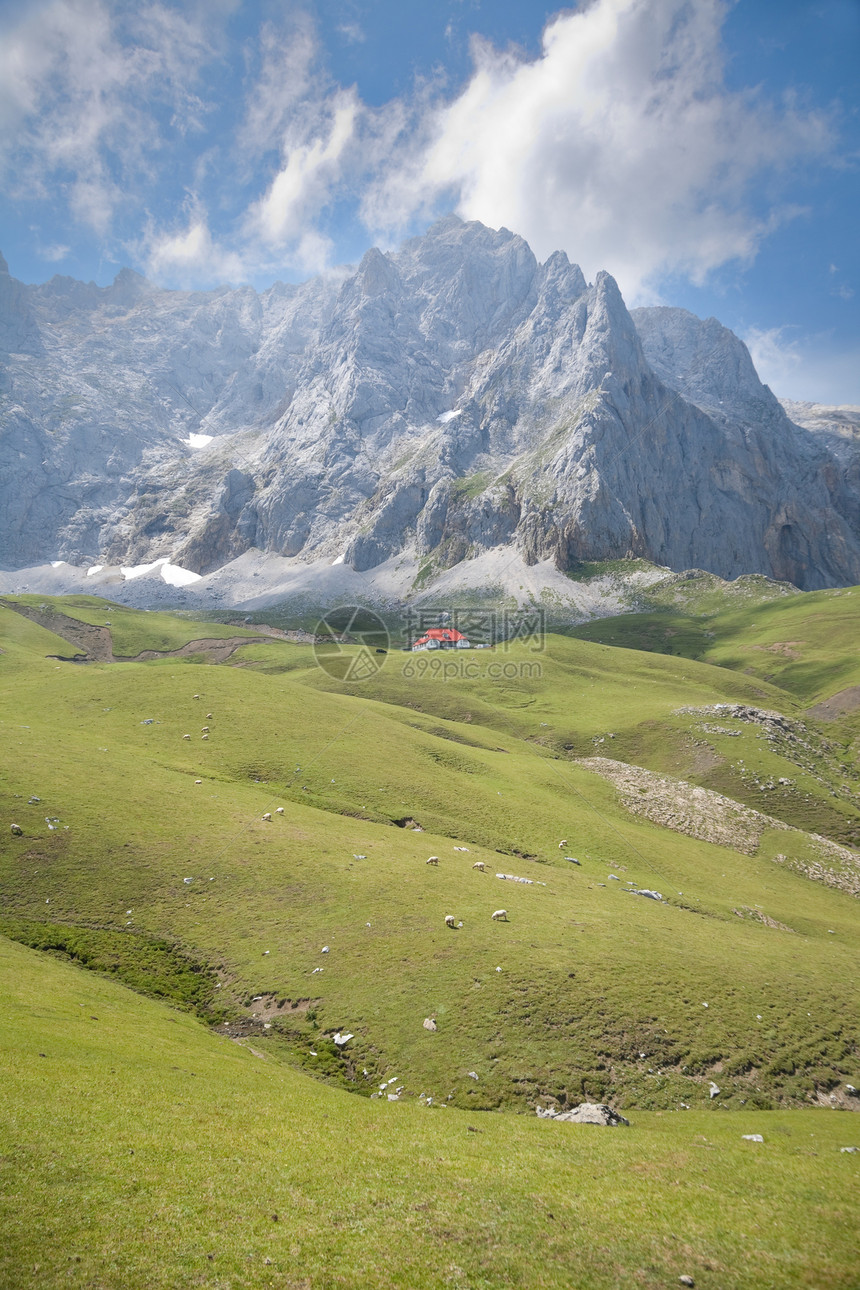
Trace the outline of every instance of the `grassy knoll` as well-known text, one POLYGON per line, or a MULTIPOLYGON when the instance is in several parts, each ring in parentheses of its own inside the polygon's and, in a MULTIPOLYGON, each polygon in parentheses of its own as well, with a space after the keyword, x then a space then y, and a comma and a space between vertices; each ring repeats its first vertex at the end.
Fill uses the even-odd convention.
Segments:
POLYGON ((685 658, 713 665, 762 688, 755 707, 777 710, 803 721, 804 727, 780 731, 738 721, 725 714, 691 723, 689 717, 644 722, 616 745, 622 758, 672 772, 760 808, 795 826, 823 834, 853 847, 860 846, 860 746, 856 713, 860 708, 860 651, 860 588, 783 596, 768 603, 740 608, 695 605, 692 612, 655 611, 591 623, 570 633, 576 639, 674 659, 674 668, 685 658))
POLYGON ((260 1287, 570 1287, 591 1290, 672 1285, 682 1274, 721 1290, 846 1290, 857 1285, 857 1156, 840 1152, 843 1145, 860 1145, 854 1116, 826 1111, 631 1113, 632 1127, 611 1130, 359 1099, 315 1081, 208 1032, 191 1017, 129 993, 124 987, 0 938, 0 1050, 3 1054, 0 1106, 0 1285, 16 1290, 39 1286, 260 1287))
POLYGON ((4 652, 3 669, 5 675, 9 676, 16 665, 32 669, 39 668, 45 670, 56 665, 47 661, 47 655, 69 656, 75 653, 66 640, 27 618, 0 604, 0 648, 4 652))
MULTIPOLYGON (((172 614, 153 611, 141 612, 95 596, 75 595, 62 597, 22 594, 3 598, 9 606, 17 604, 34 609, 43 609, 49 622, 52 614, 64 615, 95 627, 109 626, 114 652, 118 657, 132 658, 146 650, 169 651, 179 649, 190 641, 202 638, 222 639, 237 636, 254 636, 254 629, 216 622, 199 622, 172 614)), ((65 642, 65 653, 70 652, 65 642)))
POLYGON ((694 658, 756 677, 780 687, 804 706, 812 705, 845 688, 860 684, 860 652, 856 649, 860 633, 860 587, 782 596, 764 604, 756 603, 735 607, 714 595, 680 610, 675 606, 593 622, 572 630, 570 635, 582 640, 694 658))

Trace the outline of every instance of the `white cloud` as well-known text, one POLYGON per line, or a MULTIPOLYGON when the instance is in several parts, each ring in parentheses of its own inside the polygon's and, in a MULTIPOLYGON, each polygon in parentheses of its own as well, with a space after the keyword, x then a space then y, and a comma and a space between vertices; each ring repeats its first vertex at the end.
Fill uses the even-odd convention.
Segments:
MULTIPOLYGON (((661 276, 686 275, 697 281, 728 260, 751 261, 763 237, 798 210, 779 204, 774 178, 833 146, 825 117, 726 88, 720 36, 729 0, 589 0, 558 13, 546 28, 539 57, 474 41, 474 74, 452 98, 443 78, 416 81, 411 92, 375 108, 362 103, 356 90, 332 84, 310 3, 288 0, 241 45, 231 42, 227 17, 253 9, 241 0, 34 0, 0 12, 0 176, 10 197, 48 200, 101 237, 106 255, 123 246, 138 249, 149 272, 175 282, 246 278, 251 272, 318 271, 338 255, 329 228, 351 209, 375 239, 387 244, 444 208, 523 234, 541 258, 563 247, 590 275, 605 267, 617 275, 628 302, 658 298, 661 276)), ((344 6, 335 36, 357 41, 353 7, 344 6)), ((835 277, 830 288, 847 296, 852 287, 835 277)), ((45 235, 60 243, 70 235, 60 226, 45 235)))
POLYGON ((345 150, 355 134, 359 105, 354 91, 341 91, 326 105, 322 122, 314 122, 313 134, 303 138, 298 131, 291 131, 285 140, 283 163, 264 196, 250 207, 246 222, 246 231, 270 248, 284 248, 306 235, 309 224, 327 203, 341 176, 345 150))
POLYGON ((339 25, 336 29, 339 35, 349 44, 360 44, 365 42, 367 38, 364 30, 358 22, 347 22, 339 25))
POLYGON ((266 23, 261 27, 256 45, 249 44, 245 51, 249 82, 244 111, 244 119, 237 134, 236 154, 239 161, 256 158, 272 149, 279 150, 297 109, 313 92, 315 65, 319 52, 315 31, 307 15, 301 12, 292 16, 286 27, 280 30, 272 23, 266 23))
POLYGON ((147 237, 144 252, 148 271, 156 280, 182 286, 210 285, 213 280, 239 282, 246 276, 247 269, 242 257, 219 244, 212 236, 205 213, 197 202, 192 202, 192 208, 185 227, 173 232, 157 232, 151 229, 147 237))
POLYGON ((720 34, 726 11, 724 0, 596 0, 585 8, 558 14, 545 30, 541 56, 532 60, 479 41, 473 42, 474 74, 460 95, 425 118, 428 141, 415 159, 415 139, 364 207, 369 220, 403 226, 422 203, 450 192, 461 215, 520 232, 542 258, 561 246, 582 263, 588 275, 606 267, 618 277, 627 298, 634 301, 659 276, 674 271, 700 282, 710 270, 731 260, 751 261, 762 238, 779 220, 795 212, 774 207, 765 215, 756 215, 748 201, 751 186, 805 159, 825 153, 832 143, 828 121, 787 102, 775 108, 752 92, 731 92, 724 83, 720 34))
POLYGON ((0 164, 13 178, 7 180, 17 197, 41 197, 59 189, 75 219, 104 236, 110 231, 117 208, 128 203, 134 190, 155 171, 155 158, 164 142, 157 109, 170 111, 170 126, 180 134, 199 130, 207 109, 192 87, 199 67, 214 55, 208 40, 209 13, 180 12, 158 3, 126 8, 100 0, 53 0, 29 6, 15 26, 6 21, 0 42, 0 164))
POLYGON ((803 363, 803 357, 797 339, 791 337, 789 328, 779 327, 770 329, 751 328, 743 338, 748 348, 760 378, 782 397, 802 397, 794 393, 803 363))
POLYGON ((54 244, 47 246, 41 247, 38 252, 40 257, 51 263, 56 263, 65 259, 69 253, 71 248, 67 245, 59 244, 54 244))
POLYGON ((796 328, 780 327, 771 329, 750 329, 743 338, 748 347, 759 376, 778 396, 803 401, 860 406, 860 349, 838 349, 830 336, 805 336, 796 328))

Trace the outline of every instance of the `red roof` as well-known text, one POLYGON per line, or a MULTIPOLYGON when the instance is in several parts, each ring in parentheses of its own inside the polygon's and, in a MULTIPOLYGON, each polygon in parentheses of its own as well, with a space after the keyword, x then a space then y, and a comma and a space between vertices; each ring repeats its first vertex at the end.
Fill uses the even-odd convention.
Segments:
POLYGON ((455 629, 451 628, 431 628, 420 638, 421 640, 434 639, 442 641, 454 642, 467 639, 464 635, 455 629))

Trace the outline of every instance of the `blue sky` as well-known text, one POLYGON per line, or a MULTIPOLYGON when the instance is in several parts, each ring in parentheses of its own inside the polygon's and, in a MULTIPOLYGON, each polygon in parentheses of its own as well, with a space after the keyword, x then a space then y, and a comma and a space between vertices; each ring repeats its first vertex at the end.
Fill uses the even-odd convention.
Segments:
POLYGON ((763 378, 782 396, 860 405, 860 89, 860 0, 595 0, 563 8, 525 0, 197 0, 0 0, 0 245, 15 276, 36 283, 58 272, 106 284, 124 264, 169 287, 298 279, 359 258, 372 243, 389 249, 448 210, 523 234, 541 260, 561 246, 590 278, 602 267, 616 275, 628 304, 670 303, 718 318, 747 339, 763 378))

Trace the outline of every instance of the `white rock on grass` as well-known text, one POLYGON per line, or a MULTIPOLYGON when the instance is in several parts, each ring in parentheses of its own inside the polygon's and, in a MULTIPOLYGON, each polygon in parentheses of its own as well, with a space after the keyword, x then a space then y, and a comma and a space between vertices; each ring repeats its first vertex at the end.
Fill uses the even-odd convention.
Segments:
POLYGON ((556 1114, 551 1111, 537 1109, 537 1113, 543 1118, 551 1118, 555 1121, 585 1124, 591 1124, 608 1127, 620 1125, 629 1126, 630 1122, 607 1104, 599 1104, 585 1102, 566 1112, 556 1114))

